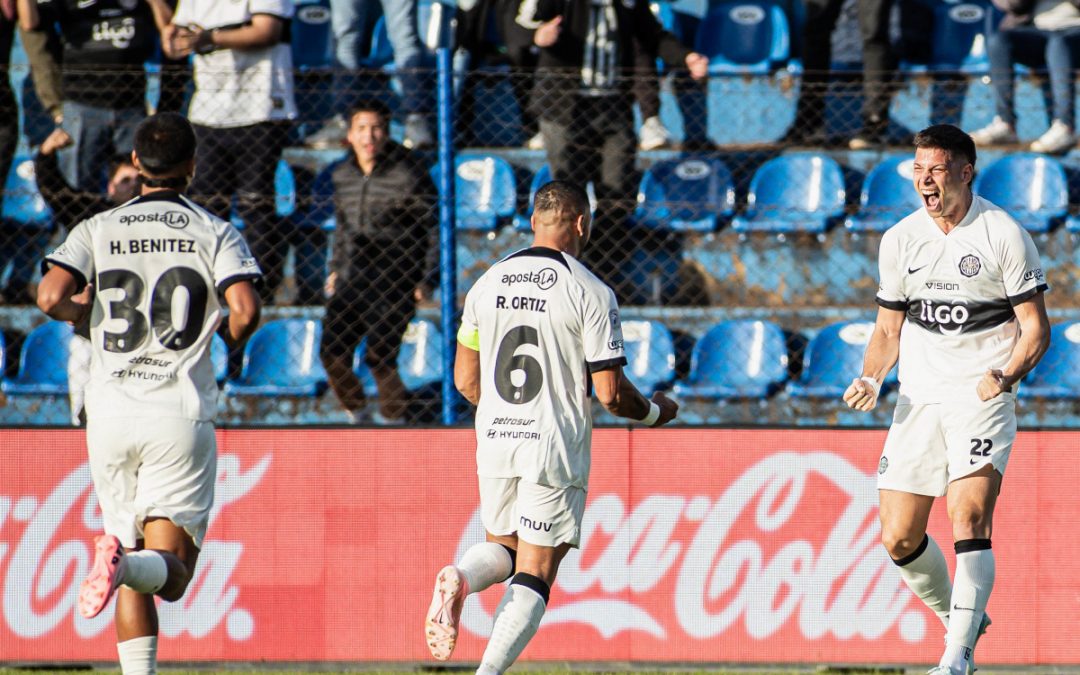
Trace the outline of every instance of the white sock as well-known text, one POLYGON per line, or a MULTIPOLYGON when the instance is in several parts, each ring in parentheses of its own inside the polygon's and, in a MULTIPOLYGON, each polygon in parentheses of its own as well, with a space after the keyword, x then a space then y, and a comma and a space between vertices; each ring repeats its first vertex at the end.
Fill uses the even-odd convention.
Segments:
POLYGON ((165 559, 157 551, 144 550, 125 553, 126 561, 121 583, 140 593, 151 594, 155 593, 165 585, 168 577, 168 571, 165 559))
POLYGON ((117 648, 121 668, 123 675, 156 675, 157 648, 157 636, 144 636, 118 643, 117 648))
POLYGON ((513 572, 513 561, 510 554, 504 546, 491 542, 483 542, 470 547, 456 565, 460 573, 464 576, 468 586, 469 593, 479 593, 494 584, 506 580, 513 572))
POLYGON ((496 675, 505 672, 521 653, 538 628, 546 609, 547 583, 532 575, 518 572, 509 586, 495 613, 493 629, 477 673, 481 675, 496 675))
POLYGON ((957 559, 947 640, 947 648, 939 665, 948 666, 953 672, 964 672, 978 636, 978 632, 995 579, 995 562, 989 539, 971 539, 956 542, 957 559))
POLYGON ((940 548, 933 539, 926 535, 923 542, 915 552, 900 560, 894 560, 898 567, 899 573, 906 584, 937 616, 948 629, 952 585, 946 560, 940 548))

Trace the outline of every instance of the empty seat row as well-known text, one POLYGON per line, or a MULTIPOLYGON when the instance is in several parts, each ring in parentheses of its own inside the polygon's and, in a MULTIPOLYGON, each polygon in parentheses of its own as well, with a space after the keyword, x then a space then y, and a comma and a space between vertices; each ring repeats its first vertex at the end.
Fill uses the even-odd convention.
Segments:
MULTIPOLYGON (((840 221, 850 231, 881 232, 923 205, 913 185, 913 160, 910 154, 888 157, 875 166, 863 180, 858 212, 848 216, 844 169, 827 154, 800 152, 778 156, 763 163, 751 178, 745 211, 736 214, 735 182, 732 173, 723 160, 711 155, 693 155, 655 162, 643 174, 634 215, 636 222, 654 229, 709 232, 728 222, 736 232, 821 233, 840 221)), ((1047 232, 1063 221, 1069 231, 1080 231, 1080 218, 1069 217, 1069 186, 1064 166, 1054 157, 1032 153, 1018 153, 1002 157, 978 173, 973 190, 1003 208, 1031 232, 1047 232)), ((458 228, 489 231, 513 219, 516 206, 516 182, 511 164, 499 157, 464 154, 457 158, 456 199, 458 228)), ((530 203, 537 189, 552 176, 547 164, 536 173, 530 188, 530 203)), ((528 229, 528 214, 515 218, 519 228, 528 229)))
MULTIPOLYGON (((260 327, 244 347, 242 370, 236 379, 228 380, 228 349, 223 339, 215 333, 211 346, 211 359, 216 378, 228 395, 268 396, 316 396, 327 389, 327 376, 318 357, 322 326, 320 321, 305 319, 283 319, 270 321, 260 327)), ((73 328, 65 322, 51 321, 38 326, 27 335, 20 350, 18 372, 14 379, 0 381, 0 389, 7 395, 66 395, 68 391, 68 359, 80 359, 72 351, 73 328)), ((442 380, 442 345, 440 333, 434 323, 425 319, 415 319, 407 326, 398 360, 399 375, 408 390, 415 391, 442 380)), ((369 397, 376 394, 375 381, 364 361, 365 342, 361 342, 354 353, 354 369, 369 397)), ((6 351, 2 334, 0 334, 0 372, 4 367, 6 351)))
MULTIPOLYGON (((624 320, 623 324, 628 376, 645 392, 671 388, 676 396, 706 400, 764 399, 784 390, 792 398, 839 400, 854 375, 861 373, 863 354, 875 325, 868 321, 839 322, 824 327, 810 340, 804 352, 801 374, 792 381, 789 359, 789 335, 775 323, 762 320, 727 320, 714 325, 696 342, 692 352, 689 377, 676 381, 676 349, 671 331, 658 321, 624 320)), ((268 322, 258 329, 244 349, 242 371, 237 379, 227 381, 227 347, 215 334, 210 352, 215 372, 227 395, 258 396, 319 396, 327 390, 327 378, 319 358, 322 324, 314 319, 282 319, 268 322)), ((34 329, 27 337, 20 352, 18 377, 0 384, 5 395, 66 395, 72 328, 63 322, 49 322, 34 329)), ((1080 321, 1053 325, 1050 349, 1020 388, 1021 396, 1048 399, 1080 399, 1080 321)), ((398 360, 399 373, 407 389, 414 392, 442 381, 442 335, 433 322, 416 318, 407 326, 398 360)), ((376 396, 375 382, 363 360, 365 347, 363 341, 354 354, 354 367, 367 396, 376 396)), ((895 368, 882 385, 886 393, 897 385, 895 368)), ((0 337, 0 366, 3 362, 3 341, 0 337)))

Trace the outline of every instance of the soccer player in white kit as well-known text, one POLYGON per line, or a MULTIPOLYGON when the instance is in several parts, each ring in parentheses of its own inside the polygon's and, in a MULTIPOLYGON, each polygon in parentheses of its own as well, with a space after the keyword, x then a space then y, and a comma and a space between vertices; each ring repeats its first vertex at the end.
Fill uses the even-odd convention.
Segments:
POLYGON ((974 672, 973 653, 977 640, 990 623, 985 611, 996 573, 991 538, 993 512, 1016 433, 1015 402, 1017 384, 1037 363, 1049 345, 1049 329, 1043 294, 1048 289, 1037 250, 1027 232, 999 207, 971 193, 977 153, 971 137, 952 125, 934 125, 915 135, 914 186, 924 205, 883 234, 879 254, 878 319, 866 351, 863 370, 842 397, 854 410, 869 411, 876 405, 881 382, 899 359, 900 395, 878 468, 882 541, 905 582, 947 626, 946 648, 933 675, 962 675, 974 672), (952 582, 942 550, 925 532, 935 498, 946 495, 956 554, 956 572, 952 582))
POLYGON ((478 673, 492 675, 506 671, 538 629, 560 561, 570 549, 578 547, 588 485, 592 425, 590 383, 602 405, 612 414, 660 427, 676 417, 678 405, 660 393, 647 400, 621 372, 626 363, 618 306, 613 292, 576 259, 588 241, 591 225, 589 201, 582 187, 558 180, 542 186, 534 196, 533 245, 497 262, 479 279, 467 295, 456 354, 455 383, 462 395, 476 406, 477 462, 482 519, 488 540, 470 548, 456 565, 445 566, 438 574, 424 633, 433 657, 448 660, 456 642, 461 609, 466 596, 514 576, 495 614, 494 625, 478 673))
POLYGON ((79 323, 89 312, 92 353, 90 381, 86 388, 87 442, 90 469, 106 532, 95 539, 95 561, 79 593, 79 612, 89 618, 101 613, 115 590, 118 596, 115 619, 121 668, 125 674, 156 672, 157 625, 154 595, 171 602, 181 598, 191 580, 212 508, 216 473, 216 444, 213 424, 218 392, 210 356, 211 339, 222 319, 221 293, 229 307, 227 339, 234 347, 242 344, 258 325, 260 307, 255 285, 261 278, 260 268, 236 229, 182 196, 195 171, 195 136, 189 121, 175 113, 163 113, 144 120, 135 133, 133 159, 142 183, 141 196, 83 222, 46 258, 37 300, 40 308, 54 319, 79 323))

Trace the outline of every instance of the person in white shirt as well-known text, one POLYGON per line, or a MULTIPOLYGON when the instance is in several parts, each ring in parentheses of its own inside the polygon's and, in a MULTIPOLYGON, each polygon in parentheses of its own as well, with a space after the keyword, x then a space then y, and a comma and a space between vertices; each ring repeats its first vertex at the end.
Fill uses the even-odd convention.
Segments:
POLYGON ((182 598, 190 581, 210 518, 216 475, 216 446, 213 422, 219 395, 210 356, 211 341, 222 318, 221 293, 229 309, 226 341, 240 347, 258 324, 260 302, 254 286, 261 278, 259 267, 235 227, 200 208, 182 194, 195 171, 195 134, 188 121, 176 113, 162 113, 146 119, 136 130, 132 159, 142 181, 141 196, 82 222, 45 260, 37 300, 39 307, 52 318, 77 323, 90 316, 91 376, 86 388, 87 442, 90 469, 106 532, 95 539, 95 561, 79 592, 78 607, 85 618, 97 616, 117 591, 116 626, 121 667, 124 673, 155 673, 158 625, 154 596, 170 602, 182 598))
POLYGON ((219 217, 229 219, 234 195, 237 215, 243 222, 253 252, 267 279, 261 290, 264 302, 270 302, 282 281, 289 240, 285 222, 276 215, 274 179, 277 166, 287 142, 291 121, 297 118, 289 26, 294 13, 294 0, 180 0, 171 23, 162 30, 162 48, 168 58, 181 58, 194 53, 194 91, 189 114, 199 141, 197 164, 200 169, 189 191, 219 217))
POLYGON ((534 196, 533 245, 494 264, 467 294, 456 354, 454 381, 461 394, 476 406, 477 462, 482 517, 488 540, 469 549, 457 564, 444 567, 438 574, 424 634, 433 657, 448 660, 456 642, 461 609, 466 596, 510 577, 516 571, 496 614, 493 630, 478 673, 502 673, 512 664, 539 626, 560 561, 570 549, 578 546, 589 476, 591 435, 591 388, 608 412, 656 427, 675 419, 678 405, 659 392, 648 401, 622 373, 626 363, 619 312, 614 293, 576 259, 589 239, 591 226, 590 205, 583 187, 558 180, 542 186, 534 196))
POLYGON ((883 234, 879 256, 878 320, 866 350, 862 373, 844 392, 844 402, 858 411, 874 409, 883 379, 899 359, 900 388, 894 416, 878 466, 881 539, 907 585, 942 620, 947 629, 947 644, 938 666, 929 672, 936 675, 969 675, 974 671, 973 652, 978 639, 991 622, 985 611, 996 574, 991 542, 993 512, 1016 433, 1015 390, 1023 376, 1037 364, 1049 345, 1049 325, 1044 303, 1045 275, 1031 237, 1002 209, 971 193, 977 152, 970 136, 952 125, 935 125, 915 135, 914 186, 924 205, 883 234), (935 497, 947 496, 956 556, 956 574, 952 581, 941 549, 925 532, 935 497))

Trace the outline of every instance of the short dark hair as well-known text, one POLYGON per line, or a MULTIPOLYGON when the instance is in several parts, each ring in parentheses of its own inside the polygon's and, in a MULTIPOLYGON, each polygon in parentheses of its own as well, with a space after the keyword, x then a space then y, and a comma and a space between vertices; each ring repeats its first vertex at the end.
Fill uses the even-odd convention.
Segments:
POLYGON ((130 153, 117 153, 112 156, 108 163, 108 176, 111 180, 121 168, 127 166, 133 166, 132 159, 130 153))
POLYGON ((170 173, 190 162, 195 157, 196 139, 193 127, 187 119, 178 113, 166 112, 153 115, 142 121, 135 131, 134 149, 141 165, 149 174, 158 175, 170 173))
POLYGON ((971 136, 956 126, 945 124, 938 124, 925 128, 914 136, 914 145, 917 149, 922 148, 940 149, 946 152, 951 160, 963 158, 974 167, 977 159, 975 144, 971 136))
POLYGON ((545 184, 538 189, 534 197, 534 212, 558 212, 573 219, 589 213, 590 209, 589 199, 586 191, 580 185, 566 181, 556 180, 545 184))
POLYGON ((358 102, 351 107, 349 111, 347 121, 350 126, 356 115, 365 112, 375 113, 383 121, 384 125, 388 125, 391 118, 391 112, 389 107, 383 102, 377 99, 366 99, 358 102))

